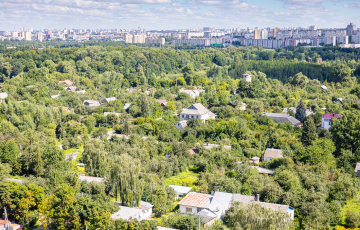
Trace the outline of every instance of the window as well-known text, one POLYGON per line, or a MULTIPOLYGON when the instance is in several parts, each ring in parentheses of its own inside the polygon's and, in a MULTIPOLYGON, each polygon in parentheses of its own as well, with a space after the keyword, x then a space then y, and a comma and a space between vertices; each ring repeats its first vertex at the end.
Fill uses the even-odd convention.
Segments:
POLYGON ((182 118, 184 118, 184 115, 182 115, 182 118))
POLYGON ((191 117, 194 118, 194 116, 191 117))
POLYGON ((326 122, 330 123, 330 119, 324 119, 324 122, 326 122))
POLYGON ((186 115, 186 118, 189 118, 189 115, 186 115))
POLYGON ((192 212, 192 208, 186 208, 186 213, 191 213, 192 212))

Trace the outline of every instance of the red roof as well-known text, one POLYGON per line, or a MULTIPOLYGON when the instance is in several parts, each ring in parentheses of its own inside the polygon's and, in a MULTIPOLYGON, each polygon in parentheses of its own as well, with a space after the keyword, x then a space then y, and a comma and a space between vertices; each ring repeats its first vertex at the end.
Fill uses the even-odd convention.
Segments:
POLYGON ((190 192, 188 195, 179 202, 179 205, 182 205, 196 207, 205 208, 209 206, 211 201, 212 196, 207 194, 198 193, 194 192, 190 192))
POLYGON ((59 81, 58 84, 62 84, 63 83, 69 86, 71 86, 73 83, 74 85, 74 83, 67 79, 68 80, 63 81, 59 81))
POLYGON ((195 153, 193 149, 190 149, 189 152, 191 155, 195 154, 195 153))
POLYGON ((333 119, 335 119, 339 117, 343 117, 344 116, 340 114, 328 113, 324 115, 323 114, 322 118, 329 119, 335 118, 333 119))

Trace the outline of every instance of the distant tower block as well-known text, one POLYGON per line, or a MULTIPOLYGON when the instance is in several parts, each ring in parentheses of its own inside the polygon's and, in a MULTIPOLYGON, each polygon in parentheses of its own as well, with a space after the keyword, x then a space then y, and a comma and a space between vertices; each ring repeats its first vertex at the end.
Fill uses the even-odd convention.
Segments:
POLYGON ((243 74, 243 79, 247 82, 251 82, 251 75, 249 74, 243 74))

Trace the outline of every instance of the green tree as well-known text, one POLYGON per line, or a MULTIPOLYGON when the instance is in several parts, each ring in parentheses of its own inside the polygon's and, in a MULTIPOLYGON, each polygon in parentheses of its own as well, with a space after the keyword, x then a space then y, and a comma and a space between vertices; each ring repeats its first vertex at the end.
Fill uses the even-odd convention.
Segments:
POLYGON ((104 150, 104 146, 101 140, 91 140, 91 141, 87 141, 84 146, 83 159, 83 163, 86 164, 86 172, 93 176, 99 175, 100 176, 106 176, 107 162, 107 155, 105 151, 104 150))
POLYGON ((143 191, 143 183, 140 177, 141 169, 141 165, 140 160, 132 157, 125 153, 119 156, 117 156, 113 159, 112 164, 110 171, 111 179, 116 197, 116 200, 120 196, 121 202, 130 207, 134 206, 139 207, 141 198, 143 191))
POLYGON ((304 123, 304 125, 302 131, 301 142, 306 146, 307 146, 311 145, 314 140, 316 140, 317 136, 316 132, 316 128, 312 117, 310 116, 304 123))
POLYGON ((303 122, 306 117, 306 108, 304 103, 302 99, 301 99, 296 109, 295 118, 301 122, 303 122))
POLYGON ((153 103, 150 97, 149 97, 144 93, 142 94, 141 94, 138 100, 138 104, 140 105, 141 112, 143 117, 147 117, 150 116, 153 108, 153 103))
POLYGON ((81 122, 88 128, 88 132, 90 133, 92 131, 96 124, 96 118, 94 116, 90 115, 91 116, 88 116, 84 118, 83 118, 81 122))
POLYGON ((343 81, 348 78, 351 77, 353 71, 346 63, 342 62, 340 62, 335 65, 333 69, 333 77, 334 81, 339 81, 339 82, 343 81))
POLYGON ((326 164, 330 167, 335 167, 336 163, 333 154, 334 153, 336 149, 334 144, 331 140, 326 138, 324 138, 313 141, 311 145, 306 148, 301 149, 298 157, 300 157, 300 161, 305 162, 309 162, 312 164, 316 165, 322 163, 326 164))

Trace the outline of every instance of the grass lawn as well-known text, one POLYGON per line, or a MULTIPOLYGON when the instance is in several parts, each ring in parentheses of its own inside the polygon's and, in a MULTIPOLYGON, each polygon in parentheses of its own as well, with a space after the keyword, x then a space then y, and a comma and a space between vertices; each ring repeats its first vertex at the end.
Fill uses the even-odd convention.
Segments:
POLYGON ((170 177, 165 180, 166 185, 170 185, 187 186, 197 188, 196 184, 197 184, 198 179, 197 174, 192 171, 185 171, 187 172, 183 172, 175 176, 170 177))

